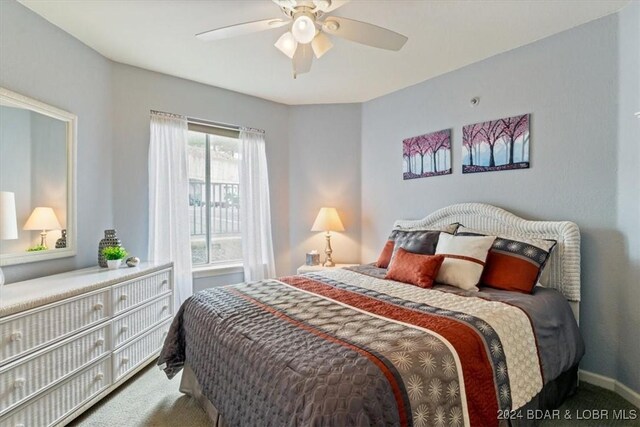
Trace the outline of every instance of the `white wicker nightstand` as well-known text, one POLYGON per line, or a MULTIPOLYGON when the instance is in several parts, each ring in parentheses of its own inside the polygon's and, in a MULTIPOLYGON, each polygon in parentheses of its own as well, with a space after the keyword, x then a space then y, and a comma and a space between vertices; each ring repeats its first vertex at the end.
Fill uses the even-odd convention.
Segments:
POLYGON ((297 270, 297 274, 300 274, 310 272, 318 271, 335 269, 339 268, 355 266, 360 265, 358 264, 337 264, 333 267, 325 267, 320 264, 320 265, 311 266, 305 265, 300 266, 297 270))

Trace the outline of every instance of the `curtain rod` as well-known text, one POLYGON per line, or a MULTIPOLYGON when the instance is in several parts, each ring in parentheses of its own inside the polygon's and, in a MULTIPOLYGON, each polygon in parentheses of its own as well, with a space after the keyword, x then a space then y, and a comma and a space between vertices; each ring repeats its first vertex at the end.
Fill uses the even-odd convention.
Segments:
POLYGON ((165 115, 170 117, 181 118, 186 118, 185 116, 173 113, 166 112, 157 110, 151 110, 149 111, 153 114, 165 115))
POLYGON ((242 127, 241 126, 240 131, 256 133, 260 134, 264 134, 266 132, 263 130, 254 128, 246 127, 242 127))
POLYGON ((200 124, 211 126, 224 129, 236 131, 241 131, 240 127, 233 125, 202 119, 191 117, 186 117, 189 122, 200 124))
POLYGON ((177 117, 186 118, 189 122, 201 124, 234 131, 244 131, 258 133, 265 133, 264 130, 254 128, 237 126, 224 123, 211 121, 209 120, 192 117, 179 115, 177 114, 165 112, 157 110, 151 110, 152 113, 166 114, 167 115, 177 117))

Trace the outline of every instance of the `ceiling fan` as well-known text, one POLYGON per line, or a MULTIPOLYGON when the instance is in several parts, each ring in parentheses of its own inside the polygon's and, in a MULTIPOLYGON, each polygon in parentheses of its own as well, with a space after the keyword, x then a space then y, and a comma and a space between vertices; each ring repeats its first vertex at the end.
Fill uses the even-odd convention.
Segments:
POLYGON ((401 49, 407 41, 407 37, 393 31, 371 24, 346 18, 326 15, 350 1, 348 0, 272 0, 288 18, 283 19, 275 18, 238 24, 203 32, 196 35, 198 39, 205 41, 213 41, 281 27, 289 26, 289 30, 280 37, 274 45, 278 49, 292 60, 294 79, 299 75, 310 71, 314 54, 318 59, 334 46, 327 34, 340 37, 355 42, 378 48, 397 51, 401 49))

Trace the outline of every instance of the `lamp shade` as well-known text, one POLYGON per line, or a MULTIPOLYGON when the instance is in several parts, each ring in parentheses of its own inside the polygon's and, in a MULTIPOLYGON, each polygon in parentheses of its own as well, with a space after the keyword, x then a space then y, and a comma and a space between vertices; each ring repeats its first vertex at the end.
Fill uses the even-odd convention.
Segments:
POLYGON ((15 198, 15 194, 12 192, 1 191, 0 194, 0 240, 18 239, 18 230, 16 217, 15 198))
POLYGON ((317 59, 321 57, 329 50, 333 47, 333 44, 330 40, 324 33, 320 32, 314 38, 311 43, 313 51, 317 59))
POLYGON ((298 45, 298 43, 293 36, 291 32, 286 32, 278 39, 274 46, 277 48, 292 60, 294 56, 298 45))
POLYGON ((328 207, 322 207, 319 212, 312 226, 311 231, 344 231, 345 229, 339 216, 336 208, 328 207))
POLYGON ((28 219, 23 228, 25 230, 58 230, 62 228, 52 208, 48 207, 36 207, 28 219))

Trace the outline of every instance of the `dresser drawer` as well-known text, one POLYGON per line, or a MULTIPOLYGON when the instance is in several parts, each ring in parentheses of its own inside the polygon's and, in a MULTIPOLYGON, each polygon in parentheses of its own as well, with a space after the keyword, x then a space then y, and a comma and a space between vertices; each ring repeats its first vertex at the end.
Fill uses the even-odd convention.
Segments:
POLYGON ((0 320, 0 366, 5 364, 30 351, 34 350, 54 341, 59 341, 73 333, 110 317, 109 308, 109 289, 49 305, 0 320))
POLYGON ((42 350, 19 361, 0 369, 0 415, 60 379, 98 359, 110 351, 109 325, 105 325, 97 329, 93 329, 53 347, 42 350))
POLYGON ((171 319, 166 321, 129 344, 114 352, 113 355, 113 371, 114 383, 129 372, 134 369, 142 362, 159 350, 163 343, 170 325, 171 319))
POLYGON ((136 305, 152 299, 163 293, 168 292, 171 288, 170 270, 165 270, 127 282, 120 285, 114 286, 112 290, 113 312, 117 314, 127 309, 136 305))
POLYGON ((0 418, 0 427, 15 427, 19 426, 32 427, 39 427, 50 426, 108 387, 111 379, 111 367, 110 358, 107 357, 87 368, 49 391, 19 407, 6 416, 0 418))
POLYGON ((171 312, 172 294, 167 295, 144 305, 115 319, 112 323, 112 334, 114 342, 114 348, 116 348, 131 338, 162 321, 171 317, 171 312))

